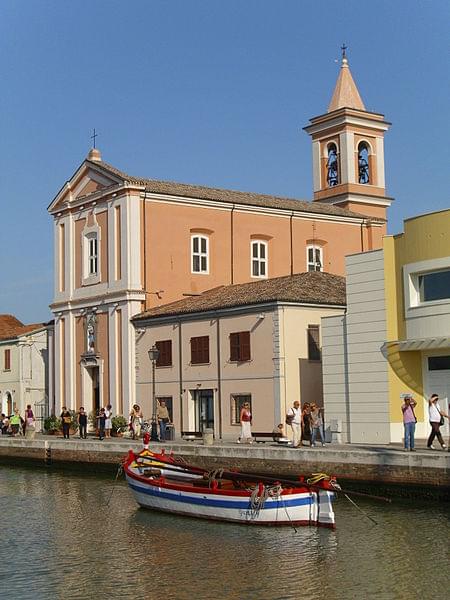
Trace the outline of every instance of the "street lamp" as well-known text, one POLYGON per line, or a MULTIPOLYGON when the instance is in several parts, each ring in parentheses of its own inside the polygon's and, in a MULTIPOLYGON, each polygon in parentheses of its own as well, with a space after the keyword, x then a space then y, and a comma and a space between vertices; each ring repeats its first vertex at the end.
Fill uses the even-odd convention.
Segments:
POLYGON ((152 364, 152 412, 151 433, 150 440, 153 442, 158 442, 157 413, 156 399, 155 384, 155 377, 156 363, 158 359, 159 355, 159 350, 154 344, 148 351, 149 358, 152 364))

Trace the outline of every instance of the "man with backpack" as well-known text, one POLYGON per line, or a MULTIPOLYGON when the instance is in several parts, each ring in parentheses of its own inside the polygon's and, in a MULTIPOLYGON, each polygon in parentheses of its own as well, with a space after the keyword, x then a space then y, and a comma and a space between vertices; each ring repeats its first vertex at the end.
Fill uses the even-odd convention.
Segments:
POLYGON ((296 400, 291 408, 287 411, 286 418, 286 424, 291 427, 293 439, 292 444, 293 447, 299 447, 301 438, 301 419, 300 402, 296 400))

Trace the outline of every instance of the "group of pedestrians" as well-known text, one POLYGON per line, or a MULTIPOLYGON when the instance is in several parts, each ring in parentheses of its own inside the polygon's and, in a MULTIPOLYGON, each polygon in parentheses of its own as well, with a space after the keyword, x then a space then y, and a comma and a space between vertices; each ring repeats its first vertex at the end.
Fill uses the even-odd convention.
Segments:
MULTIPOLYGON (((80 407, 74 418, 72 413, 63 405, 60 416, 63 435, 65 439, 70 439, 70 431, 73 426, 77 427, 80 440, 81 439, 87 439, 88 416, 83 406, 80 407)), ((98 412, 98 414, 94 414, 94 425, 98 439, 101 440, 111 437, 112 421, 112 407, 109 403, 105 408, 101 408, 98 412)))
POLYGON ((303 446, 305 440, 310 447, 314 447, 319 437, 322 446, 325 446, 324 426, 323 413, 323 409, 315 403, 305 402, 301 408, 300 402, 296 400, 291 408, 287 411, 286 418, 286 424, 291 427, 292 437, 292 446, 296 448, 303 446))
MULTIPOLYGON (((445 418, 449 419, 449 415, 442 409, 439 403, 439 395, 434 393, 430 397, 428 401, 428 415, 431 428, 431 431, 427 441, 427 449, 435 450, 433 443, 436 437, 443 450, 447 448, 439 428, 445 423, 445 418)), ((417 420, 414 409, 418 404, 411 395, 405 395, 401 409, 403 414, 404 434, 404 450, 407 451, 415 452, 415 429, 417 420)))
POLYGON ((36 424, 34 414, 30 404, 28 404, 23 417, 16 406, 10 416, 3 413, 0 416, 0 435, 9 435, 13 437, 20 436, 24 436, 29 439, 33 439, 35 434, 36 424))

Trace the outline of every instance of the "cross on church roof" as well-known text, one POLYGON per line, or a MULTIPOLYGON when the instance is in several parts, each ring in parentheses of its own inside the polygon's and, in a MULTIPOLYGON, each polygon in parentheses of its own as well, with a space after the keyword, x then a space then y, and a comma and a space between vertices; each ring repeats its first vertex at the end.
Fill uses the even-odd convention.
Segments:
POLYGON ((345 44, 344 42, 343 45, 341 47, 342 53, 342 57, 343 59, 346 58, 346 49, 348 48, 345 44))
POLYGON ((92 134, 91 139, 93 139, 93 147, 96 148, 96 137, 98 137, 98 133, 97 135, 96 131, 94 127, 93 132, 93 136, 92 134))

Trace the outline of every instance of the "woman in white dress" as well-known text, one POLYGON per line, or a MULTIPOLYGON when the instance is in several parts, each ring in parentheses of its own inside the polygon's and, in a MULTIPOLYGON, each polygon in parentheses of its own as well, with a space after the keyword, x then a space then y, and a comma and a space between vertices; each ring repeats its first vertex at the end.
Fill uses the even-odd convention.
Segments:
POLYGON ((105 412, 105 437, 107 438, 111 438, 112 420, 111 422, 112 414, 112 407, 109 403, 106 407, 105 412))
POLYGON ((250 409, 250 404, 246 401, 242 406, 240 413, 241 430, 241 434, 239 440, 238 438, 238 443, 244 442, 245 443, 252 443, 253 441, 251 430, 252 415, 250 409))

